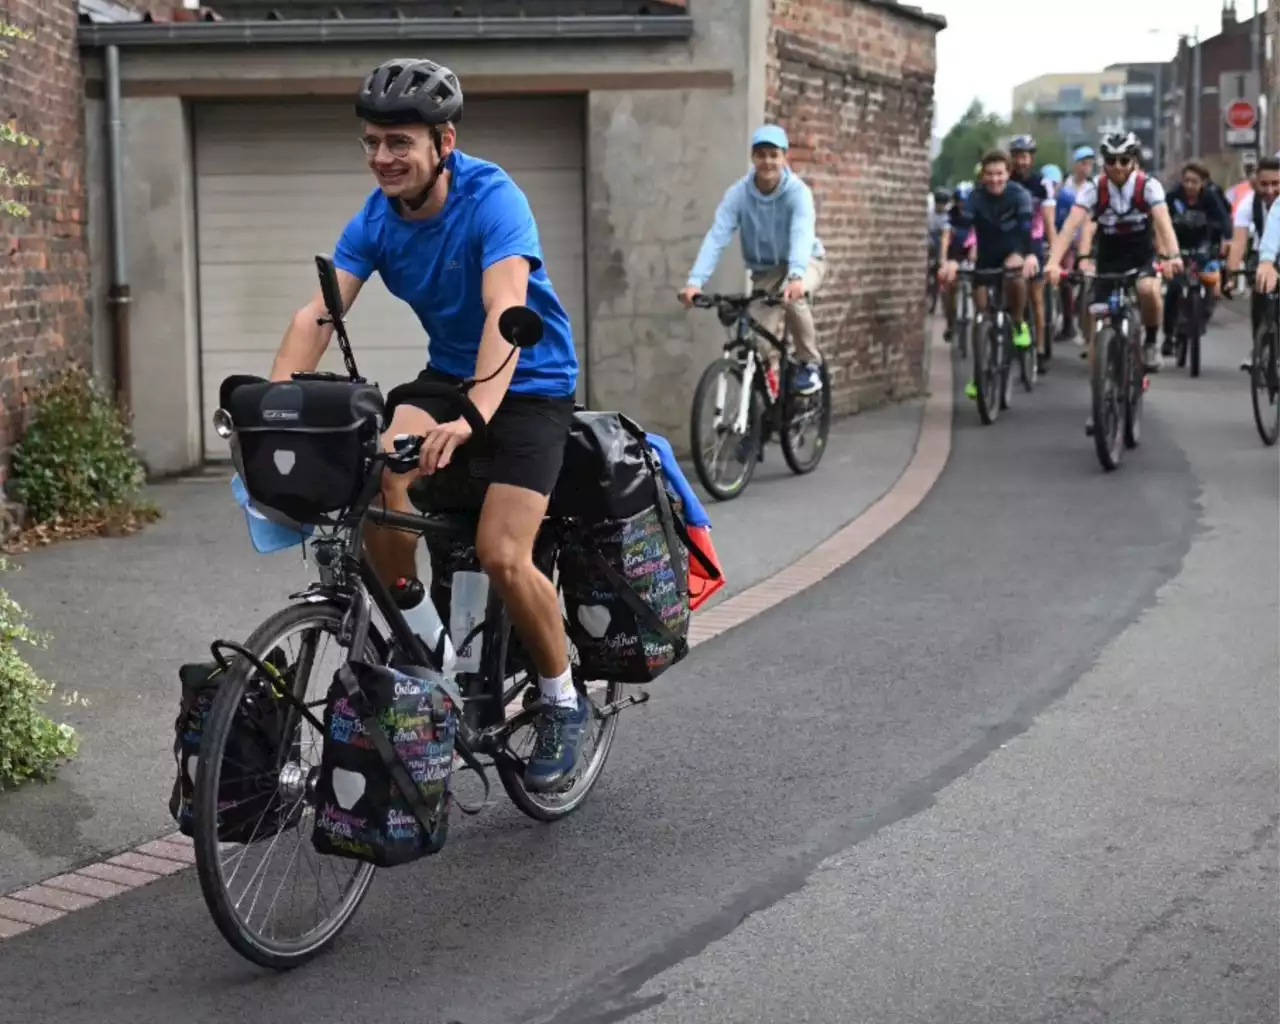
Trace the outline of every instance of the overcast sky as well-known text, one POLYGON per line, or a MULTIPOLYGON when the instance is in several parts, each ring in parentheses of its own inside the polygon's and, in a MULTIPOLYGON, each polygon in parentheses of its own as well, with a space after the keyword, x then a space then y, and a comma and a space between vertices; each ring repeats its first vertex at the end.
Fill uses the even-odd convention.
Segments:
MULTIPOLYGON (((946 18, 949 26, 938 35, 938 67, 936 81, 937 136, 945 135, 976 95, 987 108, 1008 115, 1013 86, 1042 74, 1098 70, 1112 63, 1166 60, 1174 56, 1178 35, 1199 29, 1202 39, 1220 32, 1222 0, 1068 0, 1064 3, 993 4, 988 0, 905 0, 946 18)), ((1236 0, 1237 15, 1243 21, 1253 14, 1253 0, 1236 0)), ((1260 12, 1265 10, 1267 0, 1258 0, 1260 12)))

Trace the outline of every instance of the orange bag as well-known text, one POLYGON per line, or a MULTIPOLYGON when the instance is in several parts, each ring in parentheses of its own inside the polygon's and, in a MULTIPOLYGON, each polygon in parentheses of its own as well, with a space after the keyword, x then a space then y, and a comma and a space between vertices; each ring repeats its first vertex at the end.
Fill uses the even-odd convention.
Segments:
POLYGON ((703 526, 686 526, 690 556, 688 577, 690 610, 695 610, 725 585, 725 578, 710 537, 710 528, 703 526))

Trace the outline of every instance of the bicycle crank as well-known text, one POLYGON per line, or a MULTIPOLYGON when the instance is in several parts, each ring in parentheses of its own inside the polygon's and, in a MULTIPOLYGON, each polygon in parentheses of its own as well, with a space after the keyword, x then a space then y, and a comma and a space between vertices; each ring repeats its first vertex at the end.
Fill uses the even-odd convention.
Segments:
POLYGON ((612 717, 628 707, 645 703, 650 699, 649 691, 642 691, 638 694, 629 696, 605 706, 599 710, 598 717, 602 719, 612 717))

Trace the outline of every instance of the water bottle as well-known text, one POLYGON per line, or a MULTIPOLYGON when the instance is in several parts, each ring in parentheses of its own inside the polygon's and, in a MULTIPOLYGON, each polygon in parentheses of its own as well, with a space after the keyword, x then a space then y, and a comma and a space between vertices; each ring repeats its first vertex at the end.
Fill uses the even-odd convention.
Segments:
POLYGON ((483 631, 479 632, 468 641, 467 636, 484 621, 488 595, 489 578, 482 572, 456 571, 452 577, 452 594, 450 612, 450 633, 461 646, 457 652, 456 671, 463 673, 476 673, 480 672, 483 644, 483 631))
POLYGON ((440 669, 444 675, 454 673, 456 658, 451 640, 421 580, 414 578, 399 578, 390 589, 393 600, 409 626, 428 650, 435 653, 443 640, 442 662, 440 669))

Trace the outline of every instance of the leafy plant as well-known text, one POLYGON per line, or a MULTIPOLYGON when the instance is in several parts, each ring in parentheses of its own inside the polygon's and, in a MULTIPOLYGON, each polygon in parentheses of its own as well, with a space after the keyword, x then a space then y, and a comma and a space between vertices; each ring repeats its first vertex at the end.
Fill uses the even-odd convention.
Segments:
POLYGON ((12 495, 25 506, 28 522, 38 525, 56 523, 85 532, 100 532, 105 526, 123 519, 154 519, 155 508, 140 498, 146 472, 134 449, 129 425, 117 404, 101 388, 85 369, 72 365, 53 377, 35 392, 32 404, 33 412, 24 435, 13 455, 12 495))
MULTIPOLYGON (((0 122, 0 144, 5 143, 22 147, 34 147, 39 145, 39 140, 22 132, 12 123, 0 122)), ((10 52, 4 44, 11 39, 29 41, 34 35, 0 19, 0 62, 8 59, 10 52)), ((19 188, 29 187, 35 183, 21 172, 13 172, 0 161, 0 186, 19 188)), ((0 195, 0 213, 23 218, 30 216, 30 209, 16 200, 0 195)))
MULTIPOLYGON (((45 680, 23 659, 21 647, 42 648, 47 645, 47 636, 33 630, 27 625, 25 612, 4 589, 0 589, 0 790, 28 779, 47 779, 54 776, 57 762, 75 755, 80 740, 72 726, 53 722, 40 709, 54 693, 54 684, 45 680)), ((63 697, 63 704, 86 704, 77 693, 63 697)), ((11 569, 10 563, 0 555, 0 571, 11 569)))

